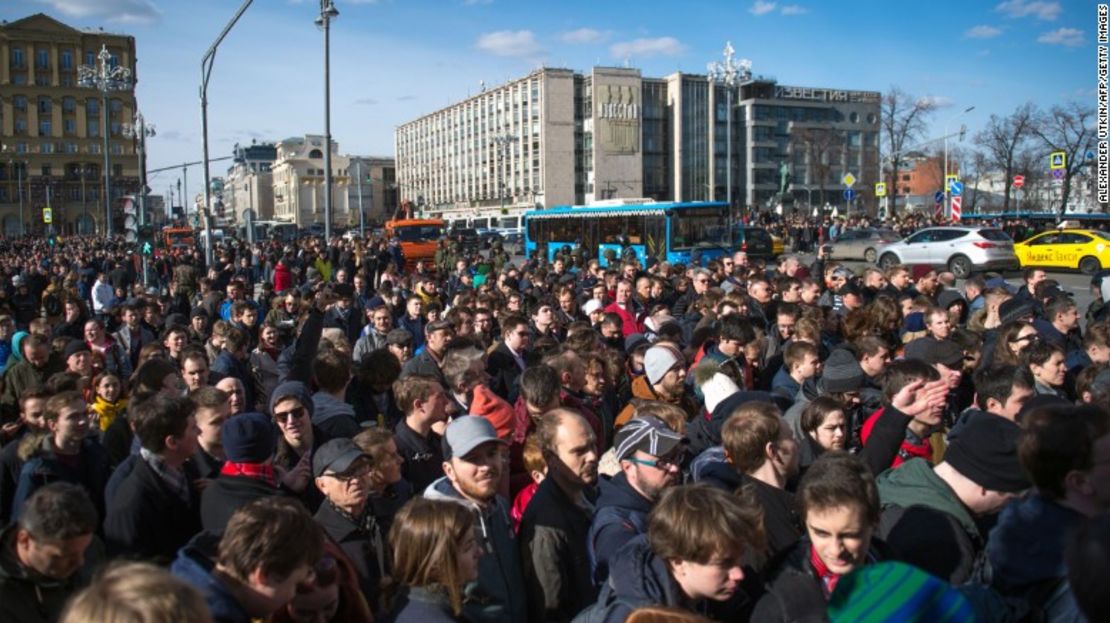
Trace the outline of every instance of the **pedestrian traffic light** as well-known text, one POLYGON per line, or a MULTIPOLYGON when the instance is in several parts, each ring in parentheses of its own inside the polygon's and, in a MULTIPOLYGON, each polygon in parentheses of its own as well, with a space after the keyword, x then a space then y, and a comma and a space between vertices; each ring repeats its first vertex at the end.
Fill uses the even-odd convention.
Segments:
POLYGON ((154 242, 153 227, 149 225, 143 225, 139 227, 137 245, 140 253, 145 256, 149 256, 153 254, 154 246, 154 242))

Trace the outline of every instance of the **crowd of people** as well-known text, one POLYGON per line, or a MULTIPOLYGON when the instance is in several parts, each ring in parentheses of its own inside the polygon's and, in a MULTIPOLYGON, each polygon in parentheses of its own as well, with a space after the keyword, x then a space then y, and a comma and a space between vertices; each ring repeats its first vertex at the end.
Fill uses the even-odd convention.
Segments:
POLYGON ((442 245, 433 263, 405 261, 394 240, 303 237, 295 242, 226 240, 208 266, 198 249, 158 255, 143 272, 126 244, 91 238, 0 240, 0 540, 0 620, 7 622, 342 622, 951 621, 1101 621, 1110 568, 1110 277, 1093 277, 1094 304, 1084 310, 1043 270, 1027 268, 1017 288, 998 275, 976 275, 957 285, 952 274, 931 265, 855 268, 826 258, 821 244, 811 265, 791 253, 766 262, 736 251, 693 266, 566 254, 522 259, 442 245))

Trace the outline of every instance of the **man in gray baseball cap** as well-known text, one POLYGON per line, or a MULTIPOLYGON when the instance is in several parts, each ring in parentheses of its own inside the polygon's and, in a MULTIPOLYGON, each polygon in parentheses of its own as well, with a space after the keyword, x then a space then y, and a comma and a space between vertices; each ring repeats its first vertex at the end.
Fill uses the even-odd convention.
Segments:
POLYGON ((467 619, 475 621, 502 621, 506 623, 528 620, 526 592, 517 544, 509 514, 509 502, 498 494, 502 487, 507 490, 507 483, 502 478, 508 445, 498 437, 492 424, 485 418, 467 415, 455 419, 448 424, 443 439, 444 476, 427 487, 423 495, 430 499, 444 499, 459 502, 473 509, 478 517, 484 553, 479 562, 479 576, 475 586, 467 587, 467 595, 478 597, 467 601, 463 609, 467 619))

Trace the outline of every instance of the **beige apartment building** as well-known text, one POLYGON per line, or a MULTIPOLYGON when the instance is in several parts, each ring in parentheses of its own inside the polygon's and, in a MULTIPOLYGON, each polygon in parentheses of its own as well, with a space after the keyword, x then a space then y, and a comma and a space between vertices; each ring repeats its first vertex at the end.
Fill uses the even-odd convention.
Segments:
POLYGON ((230 224, 242 224, 246 222, 247 210, 253 211, 254 220, 273 220, 274 206, 273 178, 271 169, 277 156, 276 144, 251 142, 253 144, 243 146, 236 144, 233 149, 233 163, 229 168, 224 181, 223 193, 224 213, 222 220, 230 224))
POLYGON ((107 131, 114 230, 122 231, 122 207, 118 199, 139 189, 139 168, 135 142, 123 134, 124 125, 132 121, 136 108, 134 85, 137 76, 134 38, 128 35, 77 29, 40 13, 16 21, 0 23, 0 233, 6 236, 44 232, 42 208, 51 207, 55 233, 102 233, 105 225, 103 132, 107 131), (107 98, 108 123, 105 128, 102 115, 104 104, 100 91, 78 85, 78 66, 95 64, 103 46, 109 51, 111 65, 130 69, 131 82, 126 90, 112 91, 107 98))
MULTIPOLYGON (((273 220, 304 226, 323 225, 325 216, 325 179, 324 158, 325 140, 322 135, 307 135, 303 137, 286 138, 276 144, 276 158, 271 166, 273 201, 273 220)), ((331 162, 333 171, 332 204, 331 223, 333 227, 348 227, 350 218, 348 188, 350 181, 348 174, 350 158, 338 154, 338 145, 333 139, 331 162)))
POLYGON ((702 75, 677 72, 662 78, 643 77, 635 68, 593 67, 587 74, 567 69, 544 68, 403 124, 395 130, 399 199, 413 201, 424 215, 483 222, 538 207, 586 204, 602 200, 645 197, 661 201, 724 200, 727 196, 730 163, 734 207, 768 211, 782 205, 800 208, 842 201, 841 177, 850 171, 858 180, 856 206, 874 210, 877 202, 866 191, 878 180, 880 93, 782 85, 772 78, 751 74, 749 63, 732 93, 730 142, 727 87, 702 75))

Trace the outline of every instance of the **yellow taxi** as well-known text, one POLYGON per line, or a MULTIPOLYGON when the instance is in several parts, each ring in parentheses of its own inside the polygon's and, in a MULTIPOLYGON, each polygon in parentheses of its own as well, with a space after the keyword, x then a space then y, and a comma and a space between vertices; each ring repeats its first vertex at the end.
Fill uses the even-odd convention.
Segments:
POLYGON ((775 257, 779 256, 785 253, 785 246, 784 241, 781 237, 771 234, 772 242, 772 252, 775 257))
POLYGON ((1093 274, 1104 268, 1110 267, 1110 233, 1096 230, 1080 229, 1062 229, 1042 233, 1013 246, 1022 267, 1030 266, 1053 268, 1077 269, 1086 274, 1093 274))

